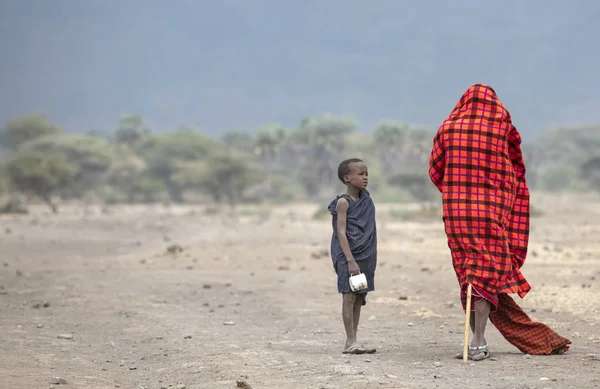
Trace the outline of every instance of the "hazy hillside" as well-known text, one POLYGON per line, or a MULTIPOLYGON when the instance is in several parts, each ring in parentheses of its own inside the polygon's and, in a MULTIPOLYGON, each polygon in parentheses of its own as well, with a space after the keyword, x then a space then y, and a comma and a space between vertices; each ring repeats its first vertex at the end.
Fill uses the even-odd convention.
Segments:
POLYGON ((572 1, 540 0, 494 2, 488 1, 315 0, 293 1, 271 0, 86 0, 0 0, 0 121, 28 111, 42 111, 71 131, 114 130, 120 113, 138 113, 148 116, 154 127, 171 128, 180 124, 198 126, 213 135, 229 129, 252 129, 273 121, 295 126, 306 115, 326 111, 357 116, 365 127, 372 127, 379 119, 390 118, 433 127, 446 116, 465 88, 476 81, 493 84, 527 139, 549 125, 600 121, 600 39, 600 3, 589 0, 572 1))

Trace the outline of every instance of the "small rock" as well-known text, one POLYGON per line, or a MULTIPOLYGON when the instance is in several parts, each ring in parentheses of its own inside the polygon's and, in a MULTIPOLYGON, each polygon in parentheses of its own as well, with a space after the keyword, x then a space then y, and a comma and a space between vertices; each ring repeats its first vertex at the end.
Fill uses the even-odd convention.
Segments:
POLYGON ((130 371, 137 370, 137 367, 136 366, 133 366, 129 367, 129 369, 130 371))
POLYGON ((420 269, 422 270, 420 271, 424 272, 428 272, 430 269, 428 267, 424 267, 420 269))
POLYGON ((19 270, 16 270, 16 276, 21 277, 19 276, 23 276, 23 272, 19 270))
MULTIPOLYGON (((183 247, 179 245, 175 244, 171 244, 173 245, 168 246, 166 250, 168 254, 175 254, 183 252, 183 247)), ((169 241, 169 239, 165 237, 165 241, 169 241)))
POLYGON ((176 388, 179 389, 186 389, 186 386, 183 384, 178 384, 176 388))
POLYGON ((289 271, 290 269, 290 267, 289 266, 281 265, 283 266, 279 266, 277 269, 277 270, 282 271, 289 271))
POLYGON ((252 389, 252 388, 245 380, 241 379, 242 380, 236 380, 236 387, 242 389, 252 389))
POLYGON ((37 326, 35 327, 39 328, 43 328, 44 326, 44 324, 37 324, 37 326))
POLYGON ((542 377, 541 376, 540 381, 549 381, 550 379, 546 377, 542 377))
POLYGON ((353 366, 347 365, 334 365, 333 368, 334 373, 342 375, 352 375, 356 374, 356 372, 353 366))
POLYGON ((55 377, 51 380, 51 384, 58 385, 63 385, 67 384, 67 380, 61 377, 55 377))
POLYGON ((415 325, 411 322, 410 322, 408 323, 407 324, 408 327, 412 327, 415 325))
POLYGON ((526 354, 522 356, 524 357, 522 358, 527 359, 531 359, 531 355, 527 354, 526 354))
POLYGON ((440 368, 438 367, 442 367, 442 363, 440 362, 434 362, 433 366, 434 364, 434 366, 440 368))
POLYGON ((212 287, 212 285, 208 284, 204 284, 203 287, 203 289, 211 289, 212 287))
POLYGON ((368 319, 368 321, 372 321, 376 320, 376 317, 374 316, 370 316, 368 319))
POLYGON ((365 362, 369 363, 372 361, 369 359, 365 359, 365 362))
POLYGON ((184 339, 192 339, 192 336, 191 335, 188 335, 184 336, 184 339))
POLYGON ((397 376, 390 374, 385 374, 386 377, 390 379, 397 379, 397 376))
POLYGON ((236 324, 232 321, 227 321, 222 323, 224 324, 222 325, 232 326, 236 324))
POLYGON ((399 296, 399 298, 397 299, 402 300, 408 300, 408 297, 406 296, 399 296))
POLYGON ((68 340, 73 340, 74 338, 75 337, 71 334, 59 334, 57 338, 59 339, 68 340))
POLYGON ((492 361, 498 361, 498 359, 493 357, 489 359, 492 361))

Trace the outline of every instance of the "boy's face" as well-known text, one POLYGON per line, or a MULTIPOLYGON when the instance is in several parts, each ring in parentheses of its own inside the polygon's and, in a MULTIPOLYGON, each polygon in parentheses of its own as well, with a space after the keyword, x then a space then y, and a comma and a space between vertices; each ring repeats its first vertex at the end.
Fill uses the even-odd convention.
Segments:
POLYGON ((349 165, 349 174, 346 175, 345 178, 347 185, 350 185, 359 189, 366 189, 368 182, 368 170, 367 165, 363 162, 354 162, 349 165))

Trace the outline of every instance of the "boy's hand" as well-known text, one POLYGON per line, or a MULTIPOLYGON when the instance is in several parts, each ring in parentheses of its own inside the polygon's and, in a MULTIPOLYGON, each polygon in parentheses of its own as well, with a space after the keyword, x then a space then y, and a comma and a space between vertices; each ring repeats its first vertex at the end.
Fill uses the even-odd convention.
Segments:
POLYGON ((357 263, 354 259, 348 261, 348 267, 349 275, 352 276, 359 274, 360 274, 360 269, 357 263))

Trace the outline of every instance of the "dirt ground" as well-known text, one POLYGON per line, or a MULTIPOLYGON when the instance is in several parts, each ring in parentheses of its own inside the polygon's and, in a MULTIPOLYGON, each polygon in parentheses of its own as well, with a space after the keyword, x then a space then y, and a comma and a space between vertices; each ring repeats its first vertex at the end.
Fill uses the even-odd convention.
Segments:
POLYGON ((465 365, 452 357, 462 349, 464 317, 459 306, 457 286, 440 220, 406 220, 411 211, 406 207, 378 204, 379 258, 375 292, 369 295, 359 330, 359 341, 378 348, 377 354, 347 357, 341 353, 344 339, 340 314, 341 304, 328 251, 331 232, 330 220, 313 221, 314 205, 238 209, 236 215, 212 213, 202 207, 135 206, 85 209, 75 206, 64 207, 59 215, 51 215, 43 208, 35 208, 30 215, 0 218, 0 388, 234 388, 240 376, 255 389, 467 388, 600 388, 600 198, 589 195, 553 196, 535 194, 534 206, 548 213, 533 219, 530 254, 523 272, 534 288, 524 300, 516 299, 535 319, 546 323, 573 341, 571 351, 562 356, 525 356, 501 338, 490 323, 488 339, 494 360, 465 365), (67 384, 51 384, 56 376, 65 379, 67 384))

